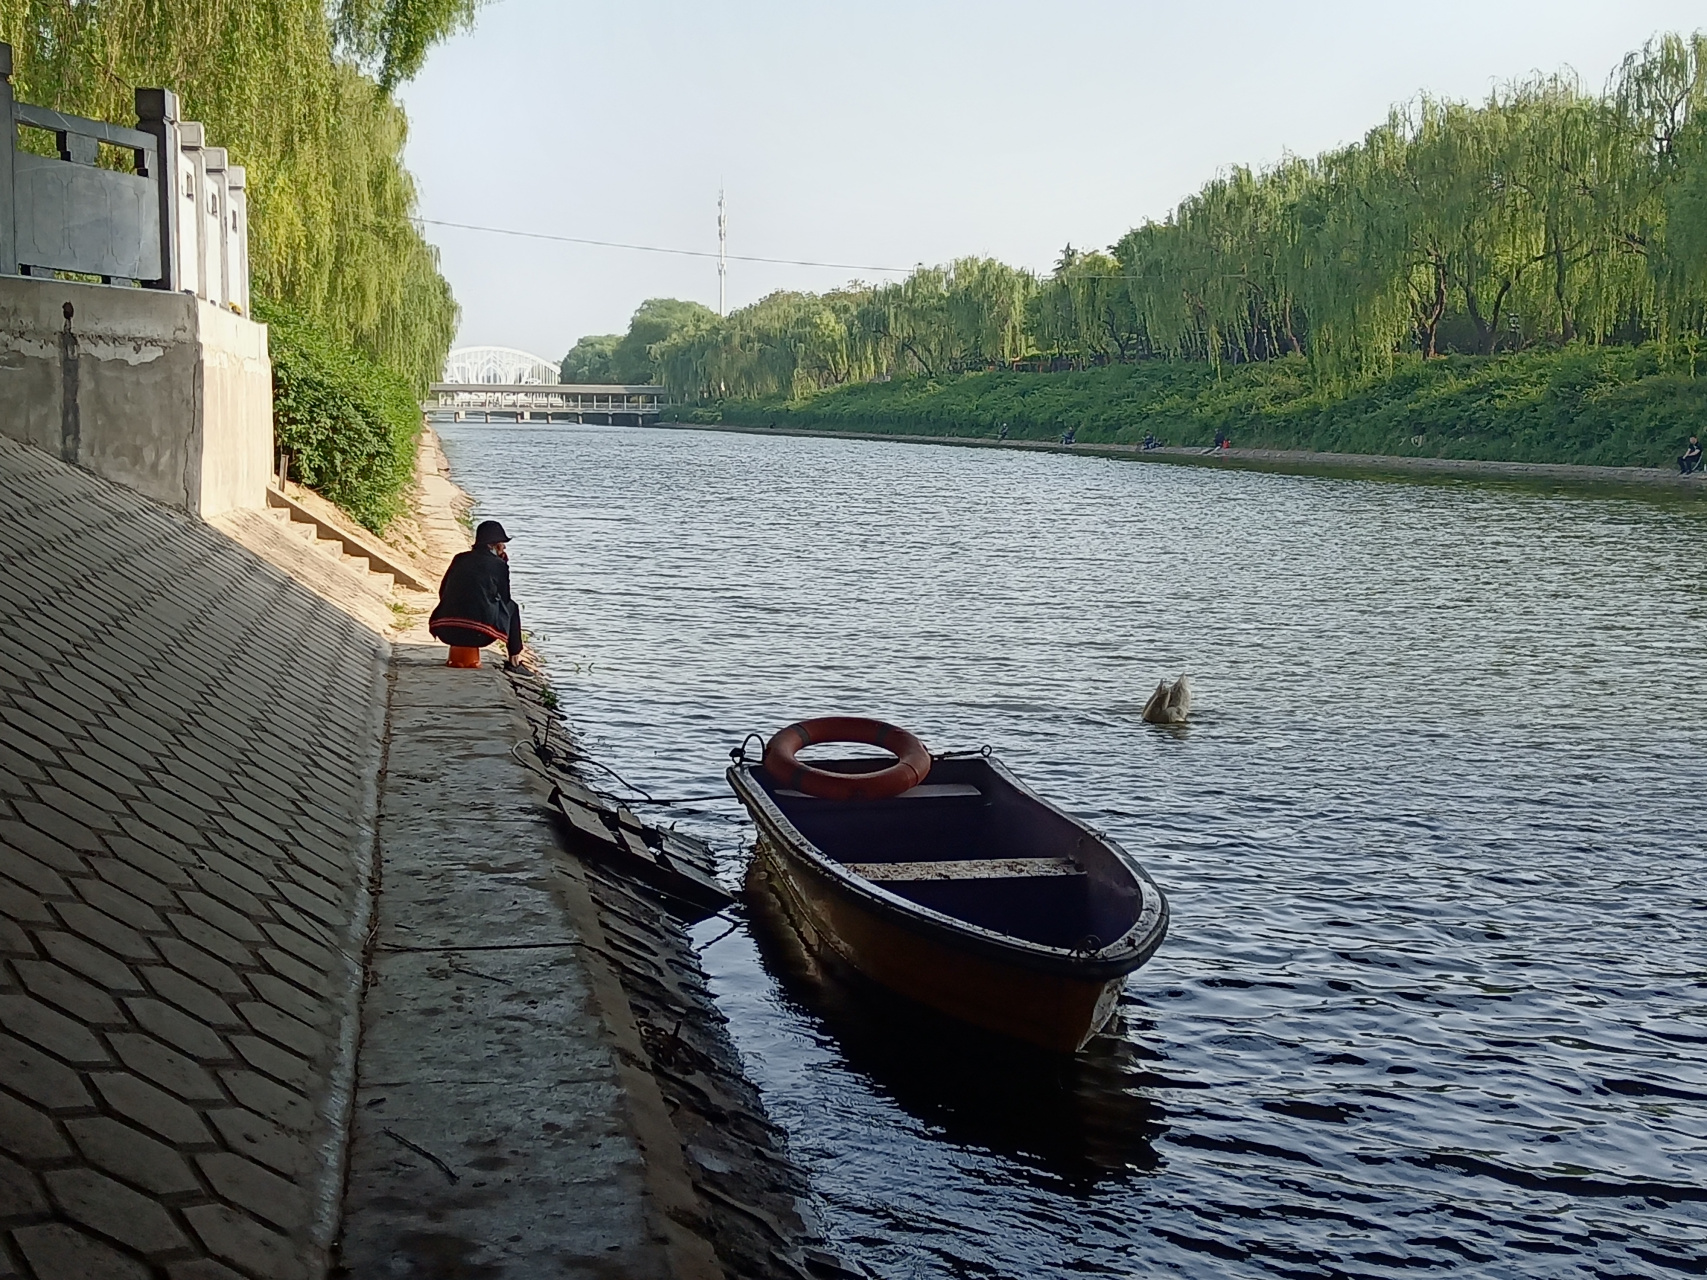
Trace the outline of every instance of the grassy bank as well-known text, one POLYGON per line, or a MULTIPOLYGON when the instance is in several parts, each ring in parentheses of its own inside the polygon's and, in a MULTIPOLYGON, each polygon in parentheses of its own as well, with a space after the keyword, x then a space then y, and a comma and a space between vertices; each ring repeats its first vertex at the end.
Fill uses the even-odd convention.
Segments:
POLYGON ((682 421, 945 436, 994 436, 1005 423, 1014 439, 1053 439, 1071 426, 1080 442, 1137 442, 1151 431, 1169 445, 1208 445, 1224 430, 1239 447, 1617 466, 1670 466, 1689 435, 1707 429, 1707 379, 1662 369, 1655 349, 1648 347, 1529 352, 1508 356, 1402 360, 1390 376, 1334 392, 1320 391, 1300 358, 1214 370, 1200 363, 1153 361, 1056 374, 985 372, 940 381, 925 379, 844 385, 807 398, 731 401, 679 412, 682 421))

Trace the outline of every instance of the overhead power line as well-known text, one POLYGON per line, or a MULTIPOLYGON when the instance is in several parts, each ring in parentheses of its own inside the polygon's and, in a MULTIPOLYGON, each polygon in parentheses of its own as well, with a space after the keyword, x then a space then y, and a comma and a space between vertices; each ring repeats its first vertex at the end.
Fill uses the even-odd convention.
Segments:
MULTIPOLYGON (((618 242, 464 223, 425 218, 415 218, 419 224, 554 242, 718 260, 719 252, 618 242)), ((767 264, 842 270, 908 274, 913 268, 789 259, 735 254, 726 254, 727 260, 767 264)))

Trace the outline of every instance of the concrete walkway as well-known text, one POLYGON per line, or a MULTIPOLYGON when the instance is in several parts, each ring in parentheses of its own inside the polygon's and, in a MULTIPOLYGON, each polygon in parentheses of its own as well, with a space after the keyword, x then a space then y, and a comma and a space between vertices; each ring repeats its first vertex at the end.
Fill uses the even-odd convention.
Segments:
POLYGON ((710 1247, 666 1211, 693 1212, 680 1152, 651 1078, 623 1063, 624 1041, 640 1046, 620 995, 603 991, 585 888, 542 814, 534 776, 511 752, 530 733, 493 655, 481 671, 450 670, 439 645, 398 645, 393 661, 389 739, 380 815, 379 911, 364 1011, 342 1263, 351 1277, 706 1277, 722 1275, 710 1247))

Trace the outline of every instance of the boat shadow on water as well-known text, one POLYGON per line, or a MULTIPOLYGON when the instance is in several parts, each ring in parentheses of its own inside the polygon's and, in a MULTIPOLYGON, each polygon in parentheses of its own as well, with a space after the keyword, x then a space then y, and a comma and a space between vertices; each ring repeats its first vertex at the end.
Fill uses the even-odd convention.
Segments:
POLYGON ((1151 1072, 1144 1051, 1123 1036, 1120 1017, 1076 1055, 1046 1051, 963 1024, 887 990, 845 965, 827 963, 808 950, 762 877, 749 880, 747 898, 760 960, 795 1009, 817 1024, 840 1051, 843 1065, 950 1144, 986 1150, 1026 1163, 1078 1190, 1156 1170, 1162 1164, 1153 1144, 1166 1127, 1164 1107, 1141 1090, 1151 1072))

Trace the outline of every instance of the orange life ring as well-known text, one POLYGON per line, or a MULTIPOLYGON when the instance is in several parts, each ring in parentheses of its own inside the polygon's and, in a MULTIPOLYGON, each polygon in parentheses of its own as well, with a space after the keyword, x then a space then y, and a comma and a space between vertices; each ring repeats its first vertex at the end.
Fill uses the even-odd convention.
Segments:
POLYGON ((887 723, 864 717, 835 716, 815 718, 793 724, 773 735, 766 746, 762 762, 767 773, 779 784, 819 798, 834 800, 877 800, 893 797, 921 783, 931 770, 931 756, 923 744, 913 733, 887 723), (871 773, 845 774, 815 767, 798 760, 797 753, 809 744, 835 742, 861 743, 879 746, 897 755, 896 764, 871 773))

